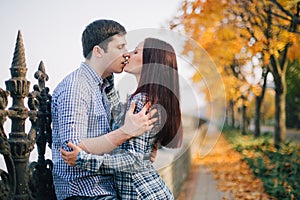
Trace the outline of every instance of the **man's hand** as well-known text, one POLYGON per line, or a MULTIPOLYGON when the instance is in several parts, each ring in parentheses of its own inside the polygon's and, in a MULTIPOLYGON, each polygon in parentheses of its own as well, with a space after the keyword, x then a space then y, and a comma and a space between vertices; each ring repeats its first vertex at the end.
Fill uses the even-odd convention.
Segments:
POLYGON ((129 109, 125 116, 125 118, 124 125, 120 128, 123 132, 132 137, 136 137, 141 135, 146 132, 152 129, 155 126, 153 125, 157 120, 157 118, 153 117, 157 111, 156 109, 151 110, 148 114, 146 114, 149 109, 149 104, 146 104, 139 113, 135 114, 134 113, 135 106, 135 102, 131 102, 130 108, 129 109))
POLYGON ((78 154, 81 150, 82 149, 70 142, 68 142, 67 145, 69 147, 74 151, 69 152, 64 150, 61 148, 60 147, 60 152, 61 156, 66 163, 71 166, 75 166, 76 164, 76 158, 78 154))

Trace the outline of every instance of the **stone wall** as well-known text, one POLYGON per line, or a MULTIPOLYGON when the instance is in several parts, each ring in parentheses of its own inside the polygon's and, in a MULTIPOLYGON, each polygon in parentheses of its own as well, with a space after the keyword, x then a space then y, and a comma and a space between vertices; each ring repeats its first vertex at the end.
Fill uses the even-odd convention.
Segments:
POLYGON ((189 173, 193 158, 196 156, 201 146, 202 138, 206 132, 206 128, 205 124, 202 124, 200 120, 196 118, 189 116, 183 116, 183 129, 184 133, 183 144, 181 148, 177 149, 167 149, 165 148, 159 149, 154 166, 158 171, 161 176, 165 181, 173 193, 175 197, 177 197, 183 184, 189 173))

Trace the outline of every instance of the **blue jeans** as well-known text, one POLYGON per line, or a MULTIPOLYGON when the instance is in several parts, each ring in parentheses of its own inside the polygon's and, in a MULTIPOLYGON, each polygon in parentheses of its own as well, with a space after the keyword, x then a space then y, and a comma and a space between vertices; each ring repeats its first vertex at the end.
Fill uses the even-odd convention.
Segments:
POLYGON ((105 196, 98 196, 94 197, 80 196, 75 196, 64 199, 67 200, 119 200, 116 196, 112 196, 109 195, 105 196))

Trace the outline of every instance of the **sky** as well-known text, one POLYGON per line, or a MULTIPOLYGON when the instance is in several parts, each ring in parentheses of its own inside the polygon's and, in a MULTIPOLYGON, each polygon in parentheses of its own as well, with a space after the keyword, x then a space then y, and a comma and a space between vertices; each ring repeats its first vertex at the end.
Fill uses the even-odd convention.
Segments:
POLYGON ((0 0, 0 63, 1 69, 0 80, 0 87, 4 88, 4 82, 10 75, 9 69, 11 65, 18 29, 22 33, 25 50, 26 61, 28 70, 27 79, 29 80, 37 68, 41 59, 44 63, 49 77, 48 86, 53 87, 68 73, 78 67, 83 58, 81 44, 81 35, 86 25, 99 18, 112 19, 119 22, 126 28, 128 32, 148 28, 157 28, 166 27, 167 23, 176 13, 182 1, 174 0, 167 0, 161 1, 157 0, 147 1, 130 0, 126 1, 118 0, 84 0, 62 0, 41 1, 35 0, 28 0, 24 1, 12 0, 8 1, 4 0, 0 0))
MULTIPOLYGON (((127 36, 128 50, 132 49, 143 39, 147 36, 160 35, 159 37, 171 43, 177 52, 181 51, 184 38, 180 34, 168 30, 168 23, 177 13, 182 3, 182 0, 154 0, 150 1, 132 0, 125 1, 119 0, 75 0, 53 0, 49 1, 33 0, 19 1, 21 0, 0 0, 0 65, 1 69, 0 76, 0 87, 5 89, 5 81, 10 78, 10 71, 18 29, 22 34, 25 50, 26 66, 28 70, 26 78, 31 82, 30 91, 32 91, 32 86, 38 82, 32 77, 37 70, 40 61, 44 62, 49 79, 45 86, 50 87, 50 94, 61 80, 68 74, 77 68, 84 59, 82 54, 81 39, 81 35, 85 27, 94 20, 101 19, 112 19, 122 24, 128 32, 127 36)), ((116 75, 116 86, 119 83, 122 98, 134 90, 129 88, 135 88, 136 82, 133 77, 124 77, 124 73, 121 75, 116 75), (119 80, 124 79, 123 82, 119 80)), ((180 67, 179 70, 185 80, 189 81, 195 70, 191 67, 180 67)), ((188 106, 192 106, 195 104, 186 103, 182 104, 188 106)), ((179 59, 182 66, 186 64, 179 59)), ((190 95, 195 96, 194 92, 190 92, 190 95)))

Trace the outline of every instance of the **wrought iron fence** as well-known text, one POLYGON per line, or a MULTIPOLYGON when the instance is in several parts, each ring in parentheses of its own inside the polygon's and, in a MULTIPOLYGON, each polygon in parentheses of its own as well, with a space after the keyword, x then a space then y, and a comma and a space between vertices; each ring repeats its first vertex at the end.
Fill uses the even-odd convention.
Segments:
POLYGON ((3 156, 7 171, 0 169, 0 199, 14 199, 18 200, 39 199, 56 199, 53 185, 52 172, 53 164, 51 160, 45 159, 46 145, 48 144, 51 149, 52 142, 51 119, 51 96, 49 93, 49 88, 45 86, 48 79, 45 69, 44 63, 41 61, 39 65, 38 70, 33 76, 38 80, 38 84, 33 86, 33 91, 29 93, 30 83, 26 78, 27 69, 26 66, 24 46, 21 31, 18 32, 12 64, 10 70, 11 74, 11 78, 5 82, 6 90, 0 88, 0 152, 3 156), (38 160, 34 162, 29 163, 29 156, 36 145, 38 153, 38 160), (7 118, 11 118, 11 130, 8 138, 4 128, 4 124, 7 118), (31 127, 28 133, 25 132, 25 125, 26 119, 30 119, 31 127), (7 109, 8 103, 8 97, 12 97, 12 106, 7 109), (26 98, 28 101, 26 108, 24 101, 26 98))

